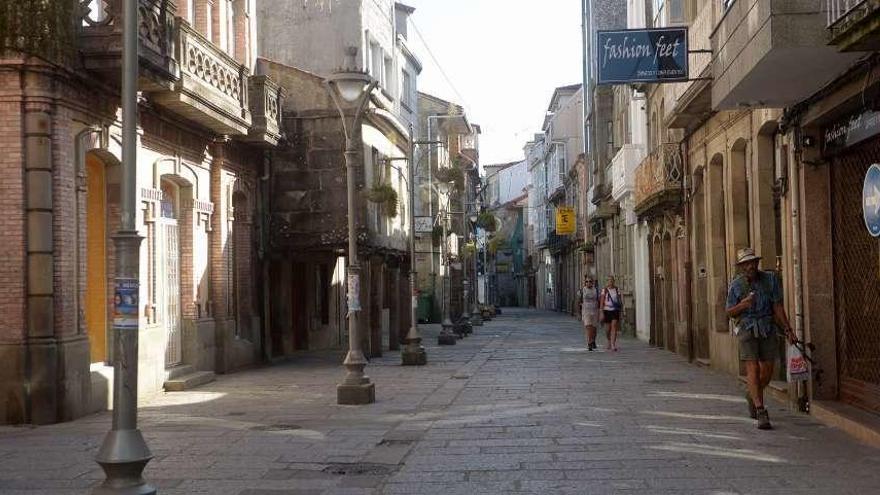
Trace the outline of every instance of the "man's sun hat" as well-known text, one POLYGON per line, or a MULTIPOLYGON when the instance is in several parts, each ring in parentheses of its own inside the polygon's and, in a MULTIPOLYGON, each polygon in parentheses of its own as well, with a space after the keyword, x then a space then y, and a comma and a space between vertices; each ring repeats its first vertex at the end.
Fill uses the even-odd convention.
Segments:
POLYGON ((737 264, 740 264, 755 260, 760 260, 762 257, 757 256, 753 248, 748 247, 738 250, 737 255, 737 264))

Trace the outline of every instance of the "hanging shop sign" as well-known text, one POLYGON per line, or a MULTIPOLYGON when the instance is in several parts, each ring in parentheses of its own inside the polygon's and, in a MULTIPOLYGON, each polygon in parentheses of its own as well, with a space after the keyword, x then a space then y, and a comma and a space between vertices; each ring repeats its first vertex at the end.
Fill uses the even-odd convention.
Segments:
POLYGON ((880 237, 880 165, 875 163, 870 166, 865 176, 863 188, 863 215, 866 226, 871 236, 876 237, 880 237))
POLYGON ((557 235, 568 235, 576 233, 576 215, 573 207, 559 206, 556 211, 556 231, 557 235))
POLYGON ((868 110, 848 117, 834 123, 825 129, 823 135, 823 150, 825 154, 834 154, 869 138, 880 134, 880 112, 868 110))
POLYGON ((596 55, 598 70, 597 84, 619 84, 637 82, 655 83, 687 81, 689 77, 688 62, 688 29, 682 28, 647 29, 598 31, 596 55))

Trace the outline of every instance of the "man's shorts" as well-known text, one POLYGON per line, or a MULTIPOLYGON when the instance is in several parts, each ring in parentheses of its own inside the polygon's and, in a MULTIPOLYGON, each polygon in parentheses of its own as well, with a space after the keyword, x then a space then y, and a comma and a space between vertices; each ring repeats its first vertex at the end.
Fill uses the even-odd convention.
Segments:
POLYGON ((741 361, 759 361, 770 362, 775 361, 778 357, 778 337, 774 334, 764 338, 756 337, 750 332, 744 332, 739 335, 739 356, 741 361))

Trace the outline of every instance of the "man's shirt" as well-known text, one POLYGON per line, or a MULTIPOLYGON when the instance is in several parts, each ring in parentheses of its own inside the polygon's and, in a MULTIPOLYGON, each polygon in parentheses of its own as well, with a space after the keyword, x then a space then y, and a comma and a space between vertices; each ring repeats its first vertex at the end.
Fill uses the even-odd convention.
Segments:
POLYGON ((754 291, 755 295, 752 305, 734 319, 739 332, 750 331, 757 337, 766 337, 776 335, 777 329, 774 319, 773 308, 775 304, 781 304, 783 300, 782 288, 777 275, 772 272, 758 271, 756 280, 750 283, 745 275, 740 275, 734 279, 729 288, 726 307, 728 310, 737 304, 746 297, 750 291, 754 291))

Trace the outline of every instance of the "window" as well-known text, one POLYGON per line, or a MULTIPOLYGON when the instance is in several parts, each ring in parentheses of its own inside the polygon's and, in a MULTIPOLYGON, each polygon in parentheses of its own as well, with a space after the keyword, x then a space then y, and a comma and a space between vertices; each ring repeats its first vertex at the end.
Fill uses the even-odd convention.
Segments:
POLYGON ((384 55, 384 77, 381 82, 382 86, 390 92, 394 86, 394 75, 393 71, 394 67, 392 58, 384 55))
POLYGON ((413 84, 412 77, 410 73, 404 70, 402 73, 402 90, 401 101, 403 105, 409 109, 413 108, 412 98, 413 88, 413 84))
POLYGON ((370 43, 370 75, 374 77, 380 84, 384 86, 384 81, 382 80, 384 76, 384 66, 383 68, 384 58, 382 47, 377 43, 372 41, 370 43))
POLYGON ((654 27, 662 27, 664 24, 663 20, 664 16, 665 4, 665 0, 653 0, 652 6, 653 8, 653 16, 654 18, 653 23, 654 27))

